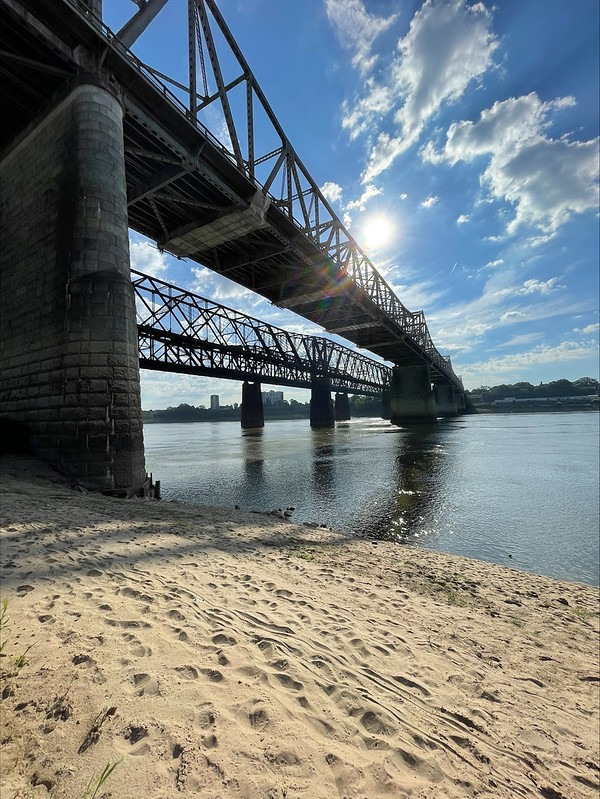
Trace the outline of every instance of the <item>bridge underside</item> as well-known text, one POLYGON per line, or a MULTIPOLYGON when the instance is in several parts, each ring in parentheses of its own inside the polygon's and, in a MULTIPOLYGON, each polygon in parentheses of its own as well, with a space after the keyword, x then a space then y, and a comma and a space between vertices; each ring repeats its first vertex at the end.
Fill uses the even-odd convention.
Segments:
MULTIPOLYGON (((127 225, 176 255, 190 258, 405 369, 424 368, 427 374, 426 383, 456 381, 412 338, 377 303, 378 297, 357 286, 274 198, 266 196, 211 134, 175 107, 154 79, 86 16, 85 4, 56 0, 0 0, 0 101, 5 111, 0 117, 2 182, 1 209, 3 284, 1 320, 4 346, 1 393, 4 414, 26 423, 37 438, 39 451, 64 471, 93 488, 141 490, 145 483, 139 383, 138 336, 128 254, 127 225)), ((404 381, 398 392, 416 394, 417 380, 404 381)), ((416 404, 412 416, 423 415, 416 404)))
MULTIPOLYGON (((360 288, 348 278, 272 199, 266 198, 211 135, 179 112, 113 43, 110 48, 80 12, 70 7, 41 0, 3 0, 0 48, 9 56, 3 55, 2 104, 12 112, 2 115, 0 147, 9 144, 38 116, 48 97, 67 91, 75 75, 83 70, 97 70, 100 60, 104 71, 113 75, 124 90, 124 143, 129 226, 155 241, 168 252, 191 259, 264 296, 274 304, 293 311, 396 365, 415 365, 429 362, 421 347, 360 288), (34 11, 36 20, 22 12, 34 11)), ((430 362, 432 382, 447 382, 448 378, 430 362)))

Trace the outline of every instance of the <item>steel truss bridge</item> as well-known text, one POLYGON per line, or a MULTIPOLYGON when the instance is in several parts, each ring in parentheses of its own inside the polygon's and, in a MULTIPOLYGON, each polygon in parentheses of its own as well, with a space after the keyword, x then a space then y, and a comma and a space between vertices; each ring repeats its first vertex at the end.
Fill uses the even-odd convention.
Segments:
POLYGON ((7 112, 0 119, 0 147, 5 147, 44 111, 45 107, 68 92, 82 72, 108 75, 124 104, 124 137, 129 227, 156 241, 160 248, 177 256, 189 258, 253 290, 280 307, 287 308, 396 365, 430 364, 432 382, 463 386, 448 357, 443 357, 434 346, 422 311, 409 312, 337 216, 291 144, 217 7, 216 0, 188 0, 187 31, 181 31, 188 49, 189 75, 176 80, 141 62, 129 49, 168 0, 134 0, 140 9, 117 34, 107 28, 100 17, 102 0, 0 0, 0 101, 7 112), (220 141, 206 126, 210 115, 226 132, 220 141))
POLYGON ((142 368, 299 387, 310 388, 312 376, 329 377, 332 390, 368 395, 377 395, 391 383, 391 368, 324 338, 288 332, 145 274, 132 270, 132 280, 135 292, 138 325, 139 361, 142 368))

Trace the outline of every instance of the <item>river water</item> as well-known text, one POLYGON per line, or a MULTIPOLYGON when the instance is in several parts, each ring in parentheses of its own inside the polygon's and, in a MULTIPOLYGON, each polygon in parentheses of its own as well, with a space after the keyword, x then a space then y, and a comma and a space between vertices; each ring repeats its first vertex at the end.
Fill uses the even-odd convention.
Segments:
POLYGON ((330 430, 311 431, 308 420, 268 421, 263 430, 242 431, 239 422, 152 424, 144 426, 147 469, 160 481, 163 499, 254 510, 294 507, 293 522, 316 522, 356 535, 414 544, 433 550, 472 557, 566 580, 599 585, 598 414, 593 412, 472 415, 403 430, 379 419, 355 419, 330 430))

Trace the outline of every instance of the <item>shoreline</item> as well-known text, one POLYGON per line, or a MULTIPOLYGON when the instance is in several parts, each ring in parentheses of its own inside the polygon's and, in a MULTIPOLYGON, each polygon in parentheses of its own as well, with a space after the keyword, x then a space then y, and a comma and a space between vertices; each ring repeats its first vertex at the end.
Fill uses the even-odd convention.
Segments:
POLYGON ((8 598, 8 639, 2 654, 2 795, 80 799, 90 779, 124 756, 99 792, 125 799, 200 796, 212 799, 305 799, 403 797, 544 797, 574 799, 598 796, 599 630, 598 589, 457 556, 349 536, 256 513, 137 499, 121 500, 72 490, 67 482, 33 460, 13 459, 2 462, 2 598, 8 598), (13 662, 24 652, 24 664, 16 668, 13 662))

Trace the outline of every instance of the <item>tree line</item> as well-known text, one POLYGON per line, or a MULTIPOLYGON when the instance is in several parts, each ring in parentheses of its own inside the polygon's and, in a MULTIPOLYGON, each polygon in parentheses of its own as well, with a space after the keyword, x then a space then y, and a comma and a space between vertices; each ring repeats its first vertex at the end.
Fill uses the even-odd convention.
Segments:
POLYGON ((571 397, 598 395, 600 387, 598 380, 588 377, 582 377, 572 382, 566 379, 561 379, 535 385, 528 382, 520 382, 513 384, 502 384, 492 387, 483 385, 475 389, 465 391, 466 395, 475 403, 492 403, 497 400, 513 397, 517 399, 525 399, 571 397))

